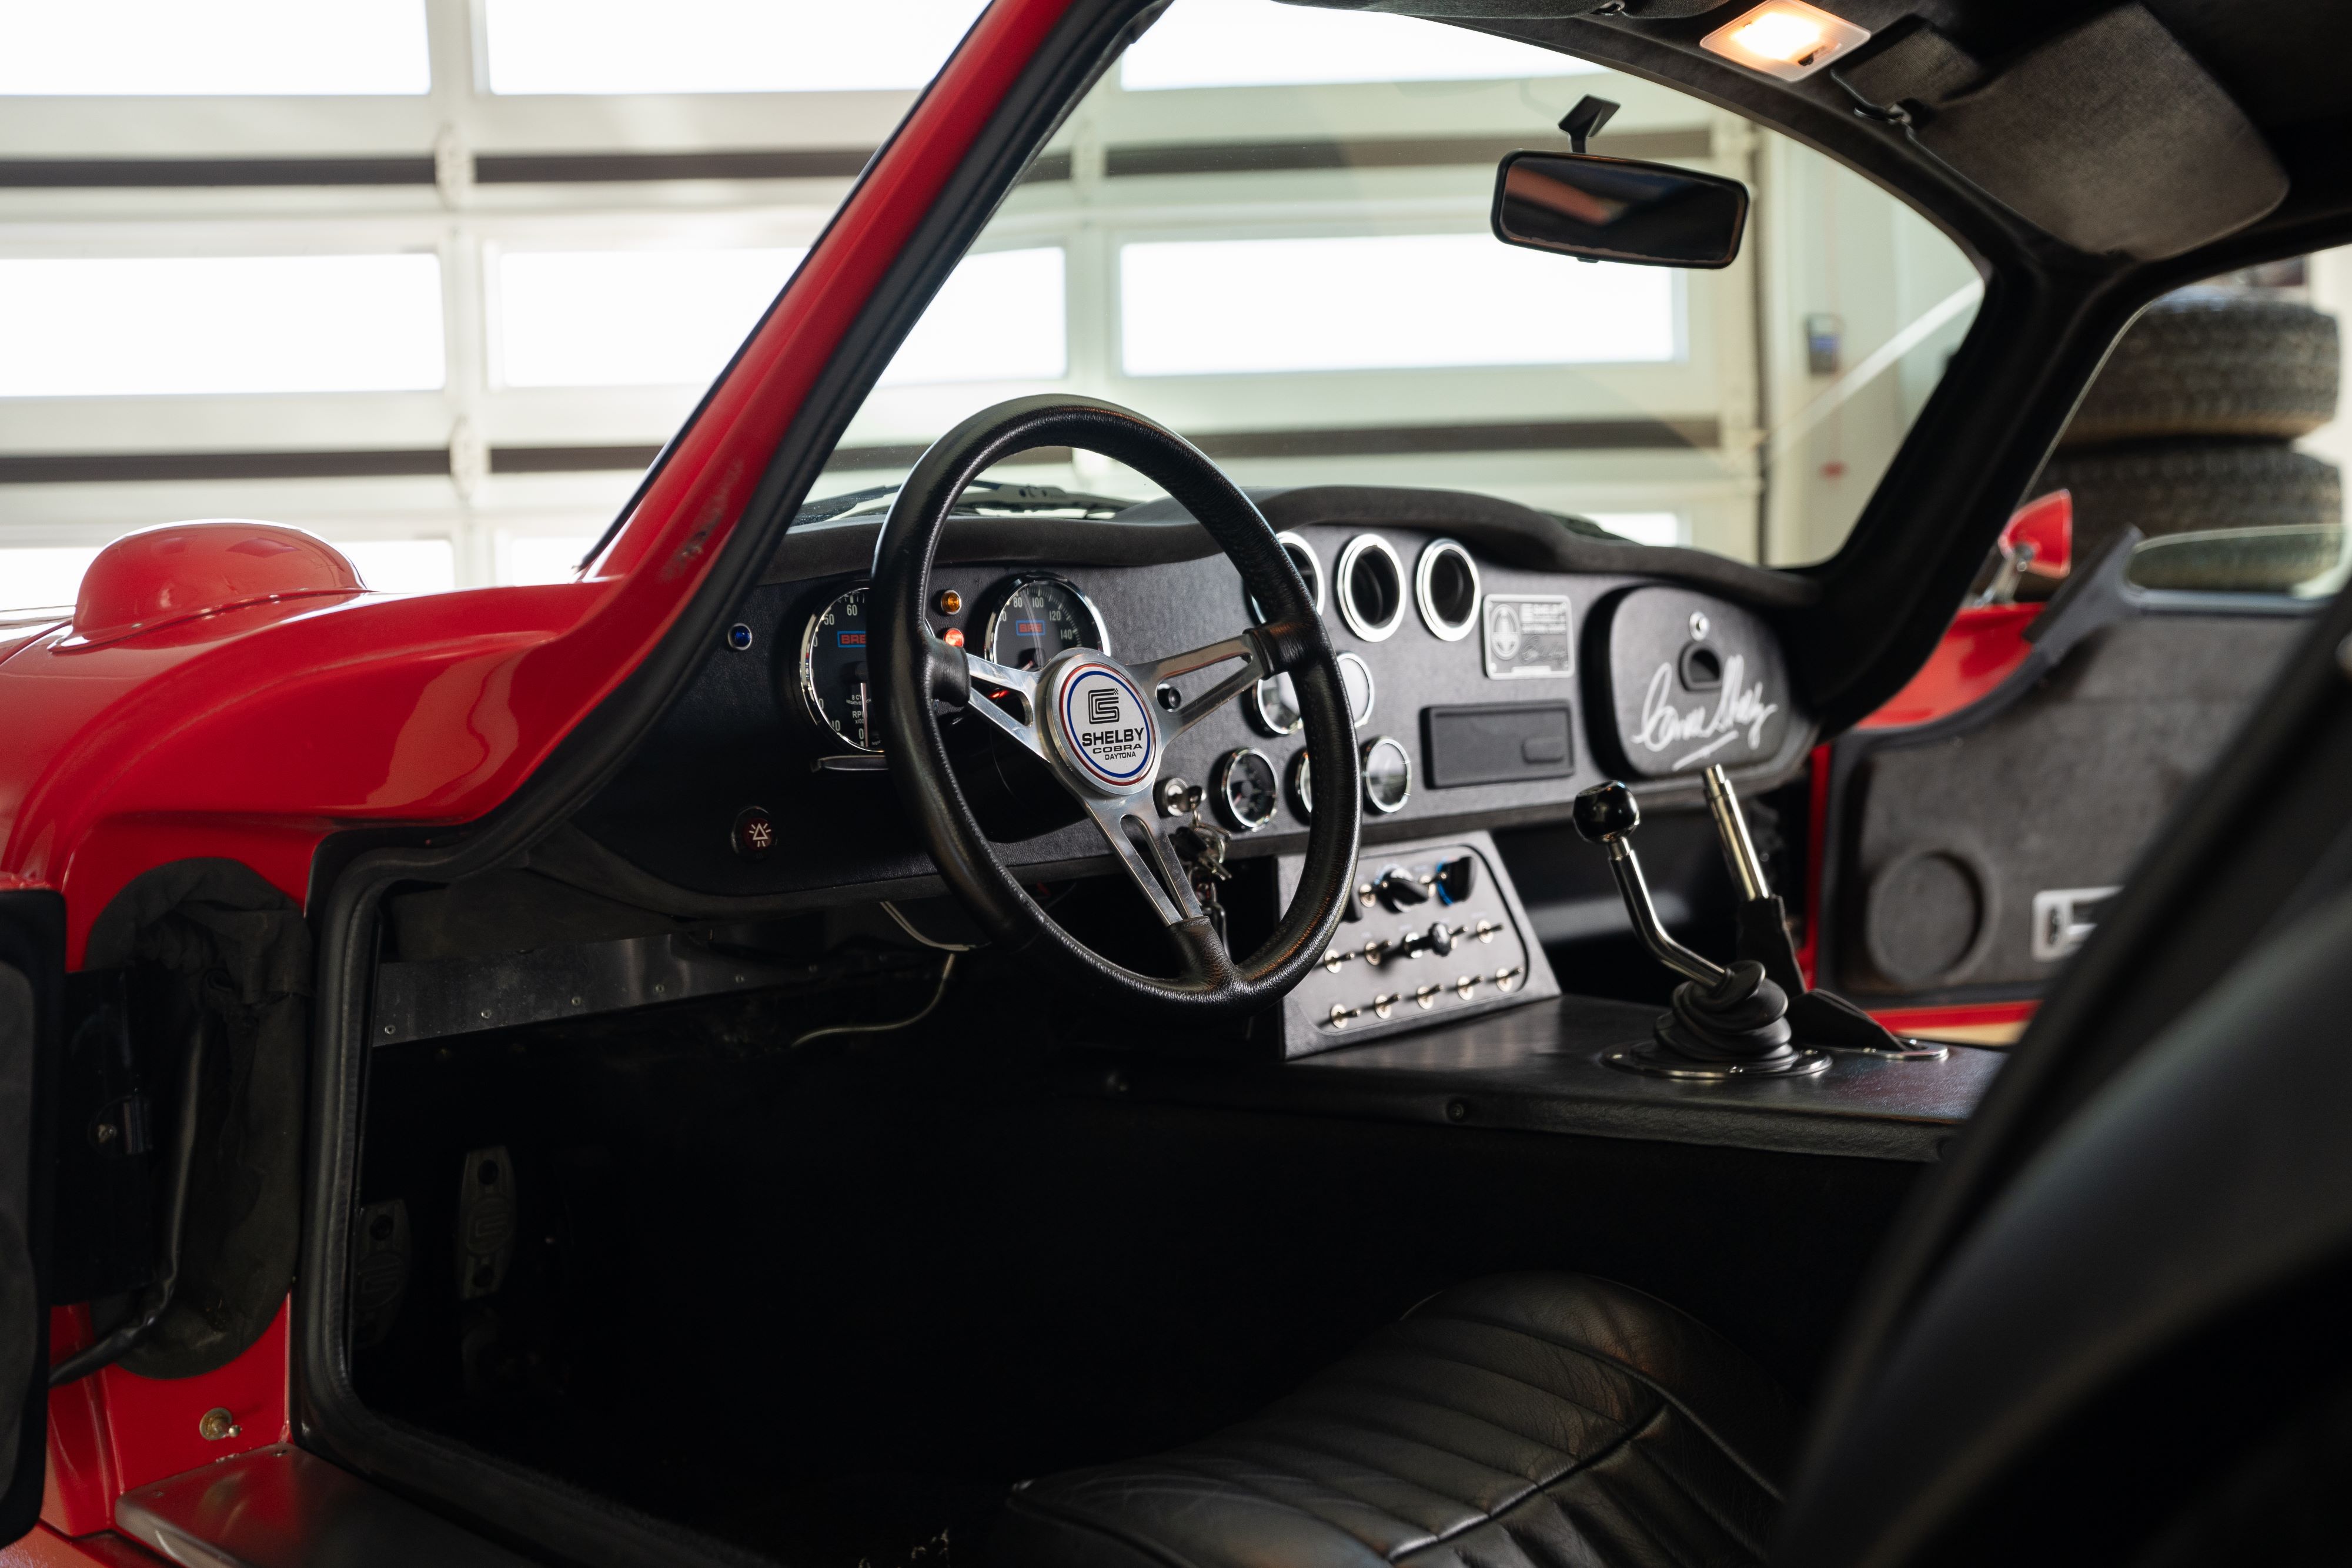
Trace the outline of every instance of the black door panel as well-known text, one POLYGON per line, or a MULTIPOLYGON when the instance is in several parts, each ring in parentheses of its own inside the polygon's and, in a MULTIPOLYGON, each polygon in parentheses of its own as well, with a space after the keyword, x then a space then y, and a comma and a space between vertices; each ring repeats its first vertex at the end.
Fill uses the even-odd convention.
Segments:
POLYGON ((64 910, 62 898, 52 891, 0 891, 0 1545, 17 1540, 33 1527, 42 1502, 47 1437, 47 1252, 52 1147, 48 1105, 56 1078, 62 1007, 64 910))
POLYGON ((1910 730, 1853 732, 1834 744, 1820 956, 1822 982, 1875 1007, 2034 997, 2095 921, 2100 900, 2118 885, 2180 796, 2228 745, 2308 622, 2303 613, 2190 613, 2139 607, 2078 642, 2045 676, 2021 693, 2000 690, 1959 715, 1910 730))

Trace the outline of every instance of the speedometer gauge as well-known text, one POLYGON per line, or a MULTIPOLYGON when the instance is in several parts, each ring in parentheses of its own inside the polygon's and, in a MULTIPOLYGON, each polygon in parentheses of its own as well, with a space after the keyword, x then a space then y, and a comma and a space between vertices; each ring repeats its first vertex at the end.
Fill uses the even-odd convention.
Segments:
POLYGON ((868 646, 868 588, 861 586, 839 596, 808 622, 802 637, 798 671, 799 692, 813 721, 859 752, 877 753, 882 750, 868 646))
POLYGON ((989 619, 985 632, 984 654, 992 661, 1015 669, 1038 670, 1066 650, 1083 647, 1108 654, 1111 651, 1099 618, 1089 600, 1076 585, 1057 576, 1037 575, 1013 579, 989 619))

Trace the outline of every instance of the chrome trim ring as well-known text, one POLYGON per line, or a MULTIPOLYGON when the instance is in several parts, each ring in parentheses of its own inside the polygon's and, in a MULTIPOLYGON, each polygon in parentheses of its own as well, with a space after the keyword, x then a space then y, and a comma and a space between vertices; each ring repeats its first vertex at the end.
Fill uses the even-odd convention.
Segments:
POLYGON ((1278 695, 1282 685, 1289 680, 1287 674, 1277 674, 1258 682, 1244 695, 1243 703, 1247 716, 1254 727, 1270 737, 1279 738, 1297 732, 1303 727, 1303 712, 1297 704, 1295 689, 1291 694, 1290 718, 1286 726, 1276 724, 1267 706, 1268 689, 1273 688, 1278 695))
POLYGON ((1351 691, 1349 695, 1352 727, 1360 728, 1371 716, 1376 702, 1377 687, 1369 664, 1359 655, 1351 652, 1342 652, 1336 655, 1336 662, 1341 668, 1343 689, 1349 685, 1348 669, 1351 667, 1360 673, 1364 699, 1360 712, 1355 709, 1351 691))
POLYGON ((1052 757, 1065 779, 1087 793, 1116 800, 1147 795, 1154 782, 1161 754, 1160 729, 1152 703, 1130 671, 1089 651, 1073 649, 1062 654, 1041 674, 1037 689, 1052 757), (1078 687, 1087 685, 1082 705, 1078 687))
MULTIPOLYGON (((857 743, 834 726, 815 687, 813 666, 818 624, 835 608, 851 597, 870 591, 871 582, 862 582, 830 598, 808 615, 801 634, 793 680, 802 701, 807 720, 828 740, 847 747, 853 755, 881 756, 883 747, 857 743)), ((867 722, 867 736, 875 734, 870 714, 867 722)))
POLYGON ((1295 756, 1286 768, 1286 782, 1291 808, 1302 821, 1312 821, 1312 794, 1309 753, 1303 749, 1295 756))
POLYGON ((1410 798, 1412 790, 1412 764, 1410 755, 1402 744, 1392 737, 1381 736, 1365 743, 1360 749, 1360 768, 1363 798, 1367 808, 1381 814, 1392 814, 1401 810, 1410 798), (1375 795, 1371 782, 1370 766, 1373 756, 1383 748, 1392 749, 1403 769, 1403 790, 1393 802, 1384 802, 1375 795))
POLYGON ((1067 590, 1079 603, 1094 625, 1096 643, 1081 644, 1107 656, 1113 654, 1107 625, 1097 606, 1079 585, 1060 575, 1048 572, 1032 572, 1013 576, 991 589, 994 602, 982 630, 980 652, 982 656, 998 663, 1007 663, 997 656, 994 639, 1002 619, 1013 596, 1023 588, 1042 581, 1067 590))
MULTIPOLYGON (((1293 564, 1308 588, 1313 609, 1319 617, 1327 612, 1328 584, 1320 559, 1308 541, 1294 531, 1278 531, 1275 537, 1291 557, 1293 564)), ((1266 618, 1255 595, 1244 587, 1244 601, 1254 622, 1263 624, 1266 618)))
POLYGON ((1213 803, 1229 825, 1242 832, 1255 831, 1273 821, 1279 810, 1280 776, 1269 758, 1254 747, 1240 747, 1223 754, 1213 767, 1211 785, 1213 803), (1234 769, 1251 758, 1265 766, 1271 787, 1265 811, 1255 817, 1244 814, 1234 796, 1232 786, 1234 769))
POLYGON ((1361 640, 1374 643, 1385 641, 1395 632, 1406 613, 1407 576, 1396 550, 1381 536, 1368 533, 1355 536, 1343 549, 1335 567, 1333 592, 1345 624, 1361 640), (1383 621, 1372 622, 1358 603, 1352 587, 1356 566, 1370 553, 1384 558, 1394 587, 1394 603, 1389 615, 1383 621))
POLYGON ((1413 595, 1421 618, 1428 630, 1442 641, 1455 642, 1465 638, 1477 623, 1483 601, 1483 586, 1476 562, 1465 547, 1452 538, 1442 538, 1432 540, 1419 554, 1414 572, 1413 595), (1458 623, 1448 622, 1435 605, 1433 580, 1436 570, 1448 556, 1456 557, 1468 575, 1471 595, 1469 606, 1458 623))

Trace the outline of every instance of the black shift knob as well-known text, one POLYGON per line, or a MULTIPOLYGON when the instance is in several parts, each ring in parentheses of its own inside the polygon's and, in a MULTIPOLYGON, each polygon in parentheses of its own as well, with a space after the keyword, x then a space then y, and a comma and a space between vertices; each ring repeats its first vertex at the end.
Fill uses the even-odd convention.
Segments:
POLYGON ((1601 844, 1632 831, 1639 825, 1641 815, 1638 803, 1625 784, 1612 780, 1584 789, 1573 801, 1573 822, 1580 834, 1590 841, 1601 844))

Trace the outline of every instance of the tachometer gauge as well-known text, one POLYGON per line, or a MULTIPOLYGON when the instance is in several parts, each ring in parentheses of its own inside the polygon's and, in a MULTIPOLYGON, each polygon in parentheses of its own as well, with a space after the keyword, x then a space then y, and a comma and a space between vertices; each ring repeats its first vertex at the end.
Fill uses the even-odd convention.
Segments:
POLYGON ((1067 649, 1084 647, 1108 654, 1111 651, 1104 628, 1089 599, 1073 583, 1054 575, 1034 575, 1013 580, 988 620, 983 650, 989 660, 1017 669, 1037 670, 1067 649))
POLYGON ((802 636, 798 671, 800 692, 813 721, 857 751, 875 754, 883 750, 868 645, 868 588, 862 586, 840 595, 809 621, 802 636))

